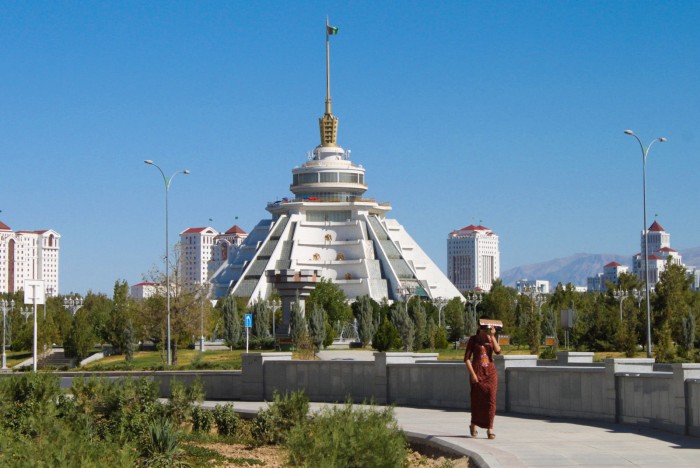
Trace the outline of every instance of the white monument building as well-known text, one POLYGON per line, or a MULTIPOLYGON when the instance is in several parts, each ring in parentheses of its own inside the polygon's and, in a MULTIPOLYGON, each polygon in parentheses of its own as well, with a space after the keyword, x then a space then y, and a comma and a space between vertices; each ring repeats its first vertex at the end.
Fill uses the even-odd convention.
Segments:
POLYGON ((306 289, 320 278, 328 279, 339 286, 350 300, 366 294, 378 301, 399 299, 406 290, 425 298, 445 298, 462 297, 460 293, 397 220, 387 217, 392 206, 364 196, 368 188, 364 168, 350 160, 350 152, 337 145, 338 118, 331 111, 329 49, 327 40, 327 90, 324 116, 319 119, 321 141, 303 164, 292 169, 291 188, 292 196, 266 205, 271 218, 260 221, 237 250, 227 258, 211 279, 214 299, 229 295, 248 298, 252 301, 268 298, 275 287, 280 292, 280 278, 290 282, 308 281, 306 289))
POLYGON ((0 221, 0 293, 11 293, 24 289, 24 280, 44 280, 45 296, 57 296, 59 292, 59 246, 60 234, 53 230, 25 231, 14 231, 8 226, 0 221))
MULTIPOLYGON (((665 270, 666 261, 670 257, 673 264, 683 265, 680 253, 670 247, 670 233, 666 232, 662 226, 655 220, 648 230, 647 239, 648 249, 649 281, 649 285, 652 290, 658 282, 660 278, 660 274, 665 270)), ((645 248, 644 241, 644 232, 642 232, 640 241, 641 245, 641 252, 633 255, 633 272, 640 280, 645 281, 645 263, 643 253, 645 248)))

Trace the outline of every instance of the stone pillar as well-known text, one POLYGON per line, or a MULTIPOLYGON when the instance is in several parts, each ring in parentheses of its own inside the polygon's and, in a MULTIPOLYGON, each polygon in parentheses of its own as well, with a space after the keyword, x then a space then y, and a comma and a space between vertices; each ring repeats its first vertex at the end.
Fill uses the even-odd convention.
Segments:
POLYGON ((685 383, 687 379, 696 379, 700 378, 700 364, 692 363, 672 363, 673 373, 670 392, 671 394, 671 412, 670 417, 672 424, 678 428, 678 432, 686 435, 690 435, 689 429, 690 415, 687 413, 692 410, 688 404, 686 392, 687 392, 685 383))
POLYGON ((619 412, 617 408, 618 391, 616 381, 615 374, 620 373, 649 373, 653 372, 654 358, 609 358, 605 360, 605 368, 602 393, 603 397, 602 408, 603 406, 603 414, 610 415, 607 419, 612 422, 619 422, 619 412))
POLYGON ((292 359, 292 353, 242 353, 241 400, 246 401, 264 401, 265 390, 264 373, 264 363, 267 361, 278 361, 283 360, 288 361, 292 359))
POLYGON ((593 362, 594 352, 556 352, 557 360, 557 365, 582 364, 589 364, 593 362))
POLYGON ((374 374, 375 378, 374 395, 374 400, 376 404, 381 405, 391 404, 389 392, 389 385, 387 367, 390 364, 411 364, 415 363, 417 357, 423 356, 419 353, 403 352, 374 352, 374 361, 375 369, 374 374))
POLYGON ((537 367, 537 355, 494 355, 494 361, 497 372, 498 381, 497 400, 496 407, 498 412, 508 412, 509 408, 507 388, 508 388, 507 375, 506 369, 513 367, 537 367))

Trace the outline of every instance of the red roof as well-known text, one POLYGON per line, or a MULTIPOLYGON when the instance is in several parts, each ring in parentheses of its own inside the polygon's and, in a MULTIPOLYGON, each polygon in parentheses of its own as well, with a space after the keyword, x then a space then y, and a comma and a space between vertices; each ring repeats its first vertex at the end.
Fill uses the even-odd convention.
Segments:
POLYGON ((207 229, 206 227, 197 227, 195 228, 189 228, 182 233, 184 234, 201 232, 207 229))
POLYGON ((481 225, 470 225, 460 229, 452 232, 453 234, 456 233, 467 231, 472 231, 470 232, 477 231, 490 231, 490 229, 481 225))
POLYGON ((159 285, 156 283, 146 282, 142 282, 140 283, 139 283, 132 285, 132 287, 143 286, 155 286, 159 285))
POLYGON ((607 267, 618 267, 622 266, 622 265, 618 263, 613 261, 604 266, 604 268, 607 267))
POLYGON ((11 228, 5 224, 1 221, 0 222, 0 230, 4 230, 11 231, 11 228))
POLYGON ((656 232, 665 232, 664 228, 656 221, 654 221, 654 223, 649 227, 649 231, 656 232))
POLYGON ((658 250, 661 252, 677 252, 677 251, 669 247, 664 247, 658 250))
POLYGON ((226 234, 247 234, 246 232, 236 225, 233 226, 224 233, 226 234))
POLYGON ((658 260, 663 261, 664 259, 655 255, 650 255, 648 258, 648 260, 658 260))

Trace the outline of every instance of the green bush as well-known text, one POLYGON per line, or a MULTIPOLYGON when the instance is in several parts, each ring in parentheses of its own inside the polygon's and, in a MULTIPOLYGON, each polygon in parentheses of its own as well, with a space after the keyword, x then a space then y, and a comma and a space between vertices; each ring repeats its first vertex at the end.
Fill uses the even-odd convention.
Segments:
POLYGON ((171 419, 164 415, 159 415, 148 424, 147 436, 143 441, 141 445, 141 453, 143 465, 150 467, 162 467, 183 466, 183 464, 178 458, 182 456, 184 452, 179 447, 180 441, 180 437, 171 419))
POLYGON ((285 441, 288 433, 292 428, 304 423, 307 417, 309 408, 309 401, 302 389, 294 392, 281 395, 276 391, 273 395, 273 401, 267 409, 259 411, 254 420, 253 431, 253 437, 262 444, 273 444, 285 441))
POLYGON ((40 416, 53 416, 56 411, 56 404, 60 392, 59 377, 54 374, 37 374, 31 373, 0 380, 0 424, 9 430, 30 436, 36 436, 40 430, 38 426, 41 420, 40 416))
POLYGON ((205 433, 209 433, 214 426, 215 422, 215 419, 213 411, 202 408, 202 407, 197 406, 192 409, 192 419, 193 431, 198 432, 205 433))
POLYGON ((557 358, 556 353, 554 347, 550 346, 545 346, 539 356, 540 359, 555 359, 557 358))
POLYGON ((204 388, 202 382, 198 378, 188 387, 176 379, 172 378, 170 385, 170 398, 166 405, 167 413, 176 425, 180 425, 189 419, 194 402, 200 402, 204 400, 204 388))
POLYGON ((216 423, 217 431, 220 435, 227 436, 234 435, 238 426, 239 418, 235 412, 233 404, 226 404, 224 405, 216 405, 213 411, 213 417, 216 423))
POLYGON ((394 417, 392 408, 380 408, 355 409, 350 402, 343 406, 326 407, 305 423, 292 428, 289 433, 286 446, 289 450, 289 462, 291 466, 314 467, 365 467, 390 468, 406 466, 407 447, 405 438, 394 417))

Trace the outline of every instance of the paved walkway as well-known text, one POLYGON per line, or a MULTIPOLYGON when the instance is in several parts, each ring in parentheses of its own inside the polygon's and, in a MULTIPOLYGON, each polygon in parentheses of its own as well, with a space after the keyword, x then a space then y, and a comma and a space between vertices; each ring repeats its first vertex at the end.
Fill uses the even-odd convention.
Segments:
MULTIPOLYGON (((494 441, 486 439, 486 431, 480 428, 478 438, 470 438, 468 428, 469 413, 462 411, 397 407, 395 411, 398 422, 409 438, 420 440, 466 454, 481 467, 553 467, 586 466, 626 467, 633 466, 648 467, 689 466, 700 467, 700 439, 681 436, 659 431, 639 428, 630 425, 596 424, 581 421, 540 419, 497 415, 494 428, 497 437, 494 441)), ((254 414, 267 403, 234 401, 236 412, 254 414)), ((325 405, 320 403, 311 403, 312 410, 325 405)), ((205 406, 213 406, 222 402, 204 402, 205 406)))

